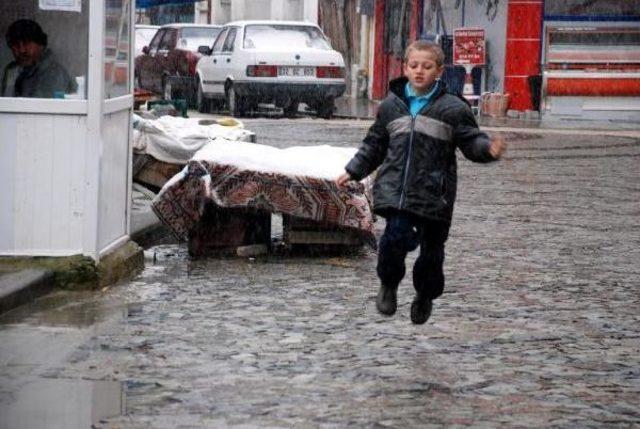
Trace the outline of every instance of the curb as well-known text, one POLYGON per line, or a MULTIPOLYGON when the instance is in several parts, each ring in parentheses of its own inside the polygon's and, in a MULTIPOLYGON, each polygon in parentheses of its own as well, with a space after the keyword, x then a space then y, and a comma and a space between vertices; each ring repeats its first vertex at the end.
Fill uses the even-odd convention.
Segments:
POLYGON ((4 313, 19 306, 33 301, 37 298, 53 291, 54 287, 54 276, 53 271, 37 269, 25 269, 20 271, 7 273, 0 275, 0 314, 4 313))
POLYGON ((366 115, 358 115, 348 114, 334 113, 332 117, 338 119, 344 119, 363 120, 367 120, 374 121, 375 117, 370 116, 366 115))
POLYGON ((129 239, 124 243, 109 253, 102 256, 100 262, 96 264, 92 258, 80 255, 49 257, 0 257, 0 314, 24 304, 28 304, 36 299, 57 289, 66 290, 95 290, 131 277, 141 270, 144 266, 144 254, 142 248, 129 239))

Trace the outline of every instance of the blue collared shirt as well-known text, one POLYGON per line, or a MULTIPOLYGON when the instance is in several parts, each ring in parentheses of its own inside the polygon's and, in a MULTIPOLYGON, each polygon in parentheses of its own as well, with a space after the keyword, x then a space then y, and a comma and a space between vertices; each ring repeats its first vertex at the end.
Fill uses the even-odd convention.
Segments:
POLYGON ((430 103, 431 99, 438 89, 439 87, 439 81, 438 80, 430 92, 421 96, 417 96, 409 82, 406 83, 404 92, 406 100, 408 101, 409 107, 410 112, 413 117, 416 117, 419 111, 430 103))

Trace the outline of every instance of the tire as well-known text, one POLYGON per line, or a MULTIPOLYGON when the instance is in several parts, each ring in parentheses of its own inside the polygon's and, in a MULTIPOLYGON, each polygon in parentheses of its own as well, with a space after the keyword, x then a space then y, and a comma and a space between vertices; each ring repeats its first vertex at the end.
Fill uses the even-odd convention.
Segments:
POLYGON ((191 85, 183 91, 187 104, 188 108, 192 109, 196 109, 197 108, 196 97, 196 89, 195 85, 191 85))
POLYGON ((234 117, 241 117, 245 116, 246 112, 245 101, 242 97, 237 94, 233 86, 229 86, 226 92, 227 105, 230 115, 234 117))
POLYGON ((205 97, 199 79, 196 82, 196 88, 197 86, 195 101, 197 109, 200 113, 211 113, 211 101, 205 97))
POLYGON ((170 100, 174 99, 175 92, 173 91, 171 83, 167 78, 163 78, 162 89, 162 96, 164 100, 170 100))
POLYGON ((214 99, 209 99, 210 106, 212 111, 219 112, 224 111, 224 110, 226 106, 226 100, 224 99, 212 98, 214 99))
POLYGON ((255 111, 258 109, 258 103, 256 99, 252 97, 248 96, 243 98, 243 102, 245 113, 246 115, 250 112, 255 111))
POLYGON ((335 108, 334 100, 331 98, 325 99, 320 101, 317 106, 317 113, 318 117, 325 119, 330 119, 333 115, 335 108))
POLYGON ((298 112, 299 104, 299 102, 295 100, 291 100, 287 102, 283 108, 283 113, 285 117, 290 118, 295 118, 298 112))

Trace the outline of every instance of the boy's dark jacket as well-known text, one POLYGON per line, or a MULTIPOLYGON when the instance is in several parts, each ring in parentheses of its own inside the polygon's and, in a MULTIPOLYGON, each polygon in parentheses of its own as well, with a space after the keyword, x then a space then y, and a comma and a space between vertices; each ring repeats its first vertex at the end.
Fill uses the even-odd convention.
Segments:
POLYGON ((360 180, 379 168, 373 189, 374 211, 383 217, 391 210, 402 210, 423 218, 451 222, 457 186, 457 171, 455 149, 459 148, 468 159, 478 162, 489 162, 495 160, 489 152, 490 142, 489 137, 479 129, 469 106, 460 98, 446 92, 446 85, 441 80, 439 89, 428 106, 422 109, 413 120, 404 97, 404 89, 407 82, 406 76, 390 81, 390 91, 379 107, 376 119, 355 156, 345 167, 353 180, 360 180))

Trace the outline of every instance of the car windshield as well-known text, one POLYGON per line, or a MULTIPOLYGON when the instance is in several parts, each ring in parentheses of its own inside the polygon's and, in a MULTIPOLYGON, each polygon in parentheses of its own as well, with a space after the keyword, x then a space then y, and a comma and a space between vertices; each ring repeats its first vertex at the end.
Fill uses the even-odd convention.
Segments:
POLYGON ((198 47, 203 45, 210 46, 214 43, 213 42, 221 30, 221 28, 201 27, 188 27, 181 30, 181 37, 178 42, 178 47, 182 49, 186 49, 194 51, 197 51, 198 47))
POLYGON ((321 31, 317 27, 311 26, 287 25, 250 25, 245 27, 245 32, 243 46, 245 49, 268 50, 280 50, 283 46, 287 49, 315 49, 330 50, 331 48, 321 31))

